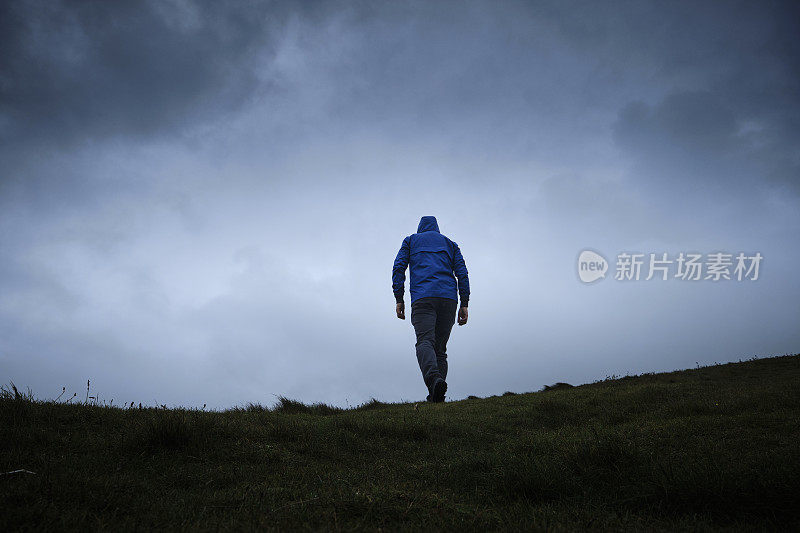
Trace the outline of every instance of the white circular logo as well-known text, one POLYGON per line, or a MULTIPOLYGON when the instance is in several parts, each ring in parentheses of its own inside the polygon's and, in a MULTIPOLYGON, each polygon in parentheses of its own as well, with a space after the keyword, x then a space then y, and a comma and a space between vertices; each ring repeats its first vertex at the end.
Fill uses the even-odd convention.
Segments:
POLYGON ((590 283, 605 277, 608 267, 608 263, 604 257, 597 253, 590 250, 583 250, 578 257, 578 274, 581 281, 585 283, 590 283))

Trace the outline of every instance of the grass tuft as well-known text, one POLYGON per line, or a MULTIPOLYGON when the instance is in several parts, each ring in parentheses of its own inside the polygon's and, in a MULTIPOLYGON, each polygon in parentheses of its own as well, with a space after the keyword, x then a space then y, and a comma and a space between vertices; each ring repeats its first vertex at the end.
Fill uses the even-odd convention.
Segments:
POLYGON ((307 405, 299 401, 287 398, 279 395, 278 402, 272 411, 285 414, 295 414, 299 413, 326 416, 339 413, 343 411, 341 408, 330 406, 323 403, 318 403, 307 405))
POLYGON ((371 400, 360 405, 355 408, 356 410, 361 411, 372 410, 381 408, 389 404, 387 404, 382 402, 374 398, 371 399, 371 400))

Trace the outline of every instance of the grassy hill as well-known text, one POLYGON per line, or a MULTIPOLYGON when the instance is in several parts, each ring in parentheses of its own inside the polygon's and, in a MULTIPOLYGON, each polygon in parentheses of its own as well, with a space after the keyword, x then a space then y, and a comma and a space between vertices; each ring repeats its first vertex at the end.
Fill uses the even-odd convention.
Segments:
POLYGON ((125 409, 35 401, 5 389, 0 402, 0 472, 25 469, 36 473, 0 474, 0 530, 31 529, 255 529, 518 529, 635 528, 640 529, 799 528, 800 519, 800 354, 661 374, 650 374, 549 391, 436 404, 369 404, 345 411, 322 405, 309 406, 286 400, 271 410, 258 406, 222 412, 144 408, 125 409))

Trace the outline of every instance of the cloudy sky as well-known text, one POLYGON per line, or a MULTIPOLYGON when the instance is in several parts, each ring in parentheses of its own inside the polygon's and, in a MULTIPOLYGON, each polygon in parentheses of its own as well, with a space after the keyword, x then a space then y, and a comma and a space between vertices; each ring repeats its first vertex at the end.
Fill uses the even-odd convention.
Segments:
POLYGON ((65 387, 83 398, 87 378, 103 400, 221 408, 274 401, 277 395, 344 406, 369 400, 421 400, 426 394, 415 356, 413 328, 395 317, 390 270, 399 246, 424 214, 437 216, 441 230, 460 245, 470 273, 470 323, 454 328, 449 347, 449 398, 536 390, 556 380, 582 384, 616 374, 661 371, 800 351, 800 8, 793 2, 218 2, 162 0, 149 2, 3 2, 0 6, 0 379, 52 399, 65 387), (720 252, 763 255, 758 280, 614 280, 618 253, 720 252), (585 248, 601 252, 611 264, 605 279, 586 285, 577 278, 577 256, 585 248))

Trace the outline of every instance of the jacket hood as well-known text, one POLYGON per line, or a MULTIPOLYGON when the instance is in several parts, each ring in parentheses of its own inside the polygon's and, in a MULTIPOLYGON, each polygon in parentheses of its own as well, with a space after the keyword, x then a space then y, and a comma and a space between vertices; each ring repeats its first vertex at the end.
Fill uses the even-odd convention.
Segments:
POLYGON ((417 231, 417 233, 421 233, 427 231, 432 231, 439 232, 439 228, 435 216, 423 216, 420 221, 417 231))

